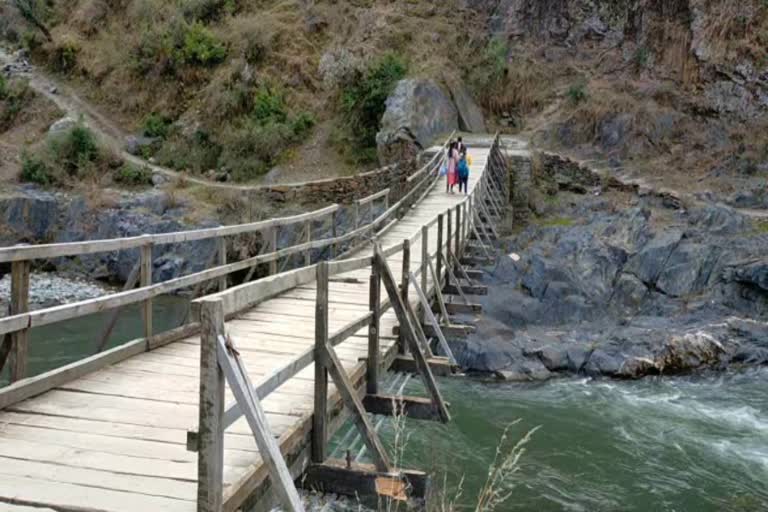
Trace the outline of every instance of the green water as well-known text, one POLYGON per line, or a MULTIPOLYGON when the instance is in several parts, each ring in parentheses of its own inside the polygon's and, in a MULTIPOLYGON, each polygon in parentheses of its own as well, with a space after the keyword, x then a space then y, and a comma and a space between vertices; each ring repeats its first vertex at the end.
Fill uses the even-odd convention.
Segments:
MULTIPOLYGON (((463 479, 463 494, 458 503, 470 506, 483 484, 499 440, 506 426, 519 418, 520 422, 509 430, 512 444, 535 426, 541 426, 529 442, 518 473, 507 482, 513 496, 498 511, 690 511, 768 511, 768 368, 741 373, 721 374, 691 378, 659 378, 628 382, 564 379, 538 384, 487 384, 465 379, 441 379, 441 391, 452 406, 453 422, 447 425, 407 420, 408 443, 403 466, 431 471, 439 483, 445 477, 445 495, 454 496, 458 482, 463 479)), ((405 392, 418 393, 422 384, 411 381, 405 392)), ((381 430, 391 443, 392 429, 388 421, 381 430)))
MULTIPOLYGON (((70 363, 94 354, 111 313, 110 311, 90 315, 72 320, 35 328, 30 331, 28 375, 35 375, 70 363)), ((153 300, 154 332, 160 332, 179 326, 188 307, 188 300, 177 296, 161 296, 153 300)), ((123 343, 143 336, 143 324, 139 304, 121 309, 117 322, 108 341, 107 349, 123 343)), ((0 377, 0 385, 5 385, 8 381, 8 368, 0 377)))

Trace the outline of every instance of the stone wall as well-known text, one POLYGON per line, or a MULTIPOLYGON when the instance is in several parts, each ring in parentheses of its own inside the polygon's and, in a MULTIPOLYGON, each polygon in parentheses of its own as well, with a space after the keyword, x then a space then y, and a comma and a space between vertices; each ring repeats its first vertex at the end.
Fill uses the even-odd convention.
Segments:
POLYGON ((250 200, 265 200, 279 206, 291 203, 305 205, 331 204, 333 203, 348 204, 390 187, 389 199, 391 203, 397 201, 405 192, 406 178, 418 168, 415 160, 409 160, 357 175, 320 180, 295 184, 275 185, 251 190, 248 194, 250 200))

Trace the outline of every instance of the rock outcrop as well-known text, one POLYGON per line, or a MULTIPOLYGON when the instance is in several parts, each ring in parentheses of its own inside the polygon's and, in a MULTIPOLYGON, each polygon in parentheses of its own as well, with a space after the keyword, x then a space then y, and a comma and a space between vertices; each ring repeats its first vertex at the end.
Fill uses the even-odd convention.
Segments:
POLYGON ((710 204, 683 209, 667 208, 650 198, 623 193, 618 201, 598 195, 561 193, 549 206, 546 216, 506 242, 504 250, 521 256, 517 262, 501 253, 501 261, 487 281, 494 290, 482 300, 485 310, 478 332, 463 341, 454 342, 462 364, 470 370, 495 373, 507 379, 526 380, 547 378, 561 372, 634 379, 649 374, 665 374, 746 364, 768 364, 768 327, 768 234, 762 233, 749 218, 724 205, 710 204))
POLYGON ((386 102, 386 109, 381 122, 381 129, 377 136, 380 163, 390 163, 399 159, 399 152, 393 152, 391 148, 403 145, 412 145, 419 149, 425 148, 432 144, 437 136, 458 129, 458 115, 457 110, 450 97, 435 81, 430 79, 408 78, 400 81, 386 102))

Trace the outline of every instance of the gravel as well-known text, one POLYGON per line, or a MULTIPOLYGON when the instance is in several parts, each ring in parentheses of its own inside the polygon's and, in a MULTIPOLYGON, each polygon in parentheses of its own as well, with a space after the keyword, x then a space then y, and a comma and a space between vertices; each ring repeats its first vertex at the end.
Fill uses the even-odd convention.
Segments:
MULTIPOLYGON (((30 278, 30 309, 39 309, 65 303, 69 303, 94 298, 112 291, 109 287, 83 279, 64 277, 48 273, 33 273, 30 278)), ((11 274, 6 274, 0 281, 0 316, 6 314, 10 299, 11 287, 11 274)))

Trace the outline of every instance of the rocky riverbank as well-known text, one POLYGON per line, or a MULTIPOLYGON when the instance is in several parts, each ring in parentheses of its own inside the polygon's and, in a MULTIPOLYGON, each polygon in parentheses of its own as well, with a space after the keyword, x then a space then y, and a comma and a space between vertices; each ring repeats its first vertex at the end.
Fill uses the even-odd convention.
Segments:
MULTIPOLYGON (((97 297, 113 291, 113 289, 102 284, 78 277, 66 277, 44 272, 39 273, 35 272, 30 277, 30 309, 40 309, 57 305, 85 300, 97 297)), ((5 316, 8 310, 11 287, 11 275, 7 274, 0 279, 0 316, 5 316)))
POLYGON ((595 188, 576 193, 563 192, 543 197, 538 212, 522 230, 501 241, 499 261, 485 279, 491 293, 483 299, 484 311, 477 333, 455 345, 463 366, 471 371, 490 373, 511 380, 541 380, 562 373, 628 378, 731 366, 768 364, 768 230, 764 221, 752 219, 729 207, 712 203, 686 209, 652 195, 641 197, 633 193, 595 188))

